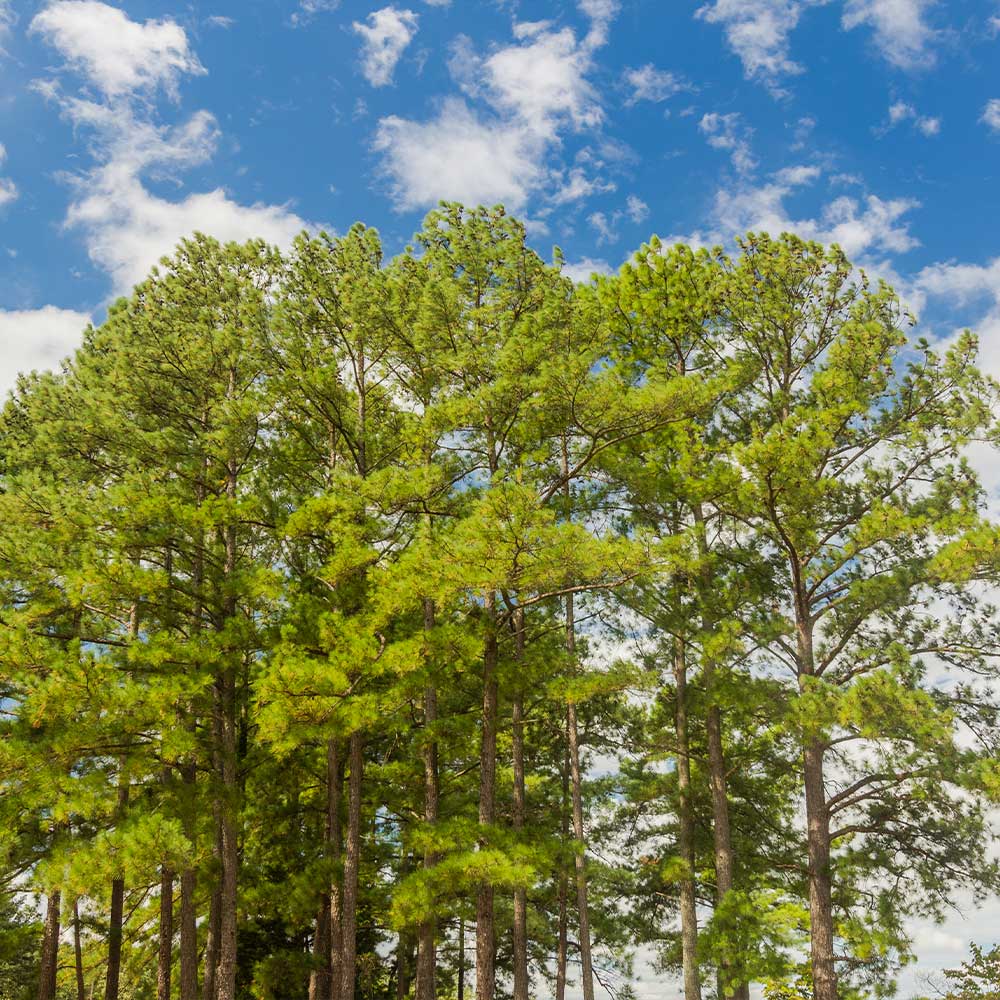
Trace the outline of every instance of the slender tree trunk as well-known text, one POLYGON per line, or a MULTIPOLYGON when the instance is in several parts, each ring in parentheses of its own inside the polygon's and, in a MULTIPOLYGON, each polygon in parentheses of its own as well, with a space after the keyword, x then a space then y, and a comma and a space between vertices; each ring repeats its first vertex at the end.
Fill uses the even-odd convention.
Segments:
MULTIPOLYGON (((585 865, 582 789, 582 780, 580 764, 576 704, 571 700, 567 707, 567 727, 572 798, 572 815, 574 836, 577 842, 575 857, 578 913, 578 926, 582 984, 584 1000, 594 1000, 594 988, 589 920, 587 875, 585 865)), ((575 657, 575 626, 573 598, 571 594, 566 596, 566 646, 571 658, 575 657)))
POLYGON ((361 844, 361 801, 363 766, 363 737, 359 731, 350 735, 349 748, 348 822, 344 874, 342 930, 343 940, 342 950, 343 958, 341 1000, 353 1000, 355 993, 357 946, 357 913, 361 844))
MULTIPOLYGON (((556 979, 555 988, 556 1000, 564 1000, 567 980, 568 940, 568 874, 564 860, 560 859, 557 900, 558 909, 556 971, 556 979)), ((561 836, 561 845, 564 853, 569 843, 569 765, 567 740, 566 753, 562 769, 561 836)))
MULTIPOLYGON (((105 989, 105 1000, 118 1000, 120 979, 123 933, 124 899, 125 884, 123 874, 112 879, 108 940, 108 956, 105 989)), ((120 773, 118 791, 117 816, 119 823, 124 816, 129 796, 129 786, 120 773)))
MULTIPOLYGON (((708 749, 709 778, 713 815, 713 840, 716 881, 716 906, 720 905, 734 885, 735 853, 733 848, 729 809, 727 768, 723 742, 723 727, 721 710, 715 698, 715 664, 707 658, 703 668, 704 685, 708 696, 708 706, 706 712, 706 734, 708 749)), ((704 561, 708 554, 704 515, 700 505, 695 504, 693 510, 699 554, 704 561)), ((722 1000, 749 1000, 749 983, 739 982, 718 990, 722 1000)), ((705 562, 699 583, 700 597, 703 603, 708 599, 712 582, 705 562)), ((702 630, 708 635, 713 629, 714 625, 706 607, 702 607, 702 630)), ((724 960, 720 968, 720 981, 730 983, 733 977, 730 964, 724 960)))
MULTIPOLYGON (((496 628, 496 594, 490 591, 485 598, 486 630, 483 664, 483 695, 480 770, 479 823, 483 829, 479 846, 485 846, 489 837, 486 831, 495 821, 495 791, 497 736, 498 690, 497 667, 498 654, 496 628)), ((476 1000, 493 1000, 495 992, 495 958, 494 891, 492 884, 484 881, 479 885, 477 895, 476 944, 476 1000)))
POLYGON ((158 942, 157 987, 157 1000, 170 1000, 173 935, 174 873, 165 866, 161 870, 160 893, 160 908, 158 942))
POLYGON ((330 900, 329 893, 323 893, 316 916, 312 958, 313 958, 313 967, 310 973, 308 992, 309 1000, 328 1000, 330 992, 330 949, 331 945, 330 910, 330 900))
MULTIPOLYGON (((513 827, 516 838, 522 835, 526 818, 526 787, 524 753, 523 689, 516 685, 513 703, 512 747, 513 765, 513 827)), ((517 887, 514 894, 513 927, 513 1000, 529 1000, 527 910, 527 893, 525 888, 517 887)), ((525 624, 523 608, 517 607, 514 616, 515 659, 519 663, 523 661, 525 644, 525 624)))
POLYGON ((697 954, 698 932, 695 889, 694 818, 691 795, 690 755, 688 731, 686 687, 686 662, 683 641, 676 639, 674 648, 675 710, 675 729, 677 744, 677 769, 679 800, 679 847, 686 869, 681 885, 680 911, 682 946, 682 964, 685 1000, 701 1000, 701 989, 697 954))
POLYGON ((61 893, 57 890, 48 895, 42 944, 38 996, 38 1000, 55 1000, 60 926, 61 893))
MULTIPOLYGON (((438 822, 440 796, 437 741, 434 729, 437 718, 437 692, 433 683, 428 683, 424 693, 424 719, 425 729, 423 751, 424 779, 424 819, 429 828, 438 822)), ((436 925, 432 916, 420 923, 418 931, 418 942, 416 980, 416 1000, 435 1000, 436 958, 436 925)), ((423 607, 425 633, 433 629, 435 613, 433 601, 424 598, 423 607)), ((436 853, 429 847, 425 852, 423 864, 426 871, 433 869, 437 862, 436 853)))
MULTIPOLYGON (((187 868, 181 873, 180 932, 180 1000, 198 1000, 198 952, 195 893, 197 888, 195 871, 187 868)), ((210 1000, 206 991, 205 1000, 210 1000)))
POLYGON ((409 993, 413 963, 414 941, 409 933, 404 932, 399 935, 396 959, 396 1000, 405 1000, 409 993))
MULTIPOLYGON (((239 813, 237 687, 237 652, 228 650, 216 681, 216 715, 218 730, 219 775, 221 794, 217 801, 221 856, 219 943, 216 989, 217 1000, 236 1000, 238 875, 239 863, 239 841, 237 823, 239 813)), ((225 623, 237 617, 237 599, 230 586, 238 564, 237 527, 229 522, 222 531, 224 550, 223 582, 227 587, 223 594, 222 605, 225 623)), ((238 467, 234 458, 229 465, 226 484, 226 497, 234 503, 237 493, 238 467)), ((229 396, 235 395, 236 372, 230 369, 229 396)))
MULTIPOLYGON (((805 795, 809 870, 810 944, 814 1000, 838 1000, 838 979, 835 962, 832 895, 830 818, 824 779, 824 760, 826 745, 819 739, 807 738, 803 747, 803 775, 805 795)), ((801 684, 815 672, 811 611, 803 587, 799 584, 796 595, 797 644, 801 684)))
POLYGON ((343 877, 339 869, 343 851, 340 810, 343 791, 343 765, 338 740, 330 739, 327 745, 327 815, 328 849, 334 865, 334 874, 329 889, 329 909, 330 931, 329 948, 330 1000, 340 1000, 342 994, 344 957, 343 916, 343 877))
POLYGON ((74 955, 77 993, 77 1000, 85 1000, 86 996, 82 950, 81 930, 78 900, 74 900, 73 913, 74 955))
POLYGON ((463 916, 459 916, 458 941, 458 964, 457 987, 457 1000, 464 1000, 465 992, 465 975, 466 971, 465 948, 465 921, 463 916))
POLYGON ((217 887, 212 893, 210 899, 204 961, 204 976, 202 1000, 217 1000, 217 981, 221 916, 221 891, 217 887))

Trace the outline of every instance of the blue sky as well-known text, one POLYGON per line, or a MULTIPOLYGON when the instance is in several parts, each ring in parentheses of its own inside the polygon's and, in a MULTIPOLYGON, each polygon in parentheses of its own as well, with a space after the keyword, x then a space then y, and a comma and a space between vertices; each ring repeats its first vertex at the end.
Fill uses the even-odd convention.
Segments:
MULTIPOLYGON (((892 281, 921 318, 921 332, 944 339, 966 323, 981 333, 984 366, 1000 375, 1000 0, 566 0, 404 0, 386 7, 381 0, 134 0, 113 6, 91 0, 0 0, 0 389, 22 368, 50 365, 74 348, 88 319, 100 320, 110 300, 127 291, 176 240, 197 227, 226 239, 259 236, 283 245, 304 227, 344 231, 357 219, 380 228, 390 253, 401 249, 438 198, 504 204, 528 222, 534 243, 546 257, 559 244, 575 277, 615 267, 650 234, 702 243, 727 242, 746 229, 789 230, 842 246, 856 262, 892 281)), ((928 930, 927 953, 952 962, 971 930, 928 930)), ((1000 484, 994 461, 985 465, 993 489, 1000 484)))

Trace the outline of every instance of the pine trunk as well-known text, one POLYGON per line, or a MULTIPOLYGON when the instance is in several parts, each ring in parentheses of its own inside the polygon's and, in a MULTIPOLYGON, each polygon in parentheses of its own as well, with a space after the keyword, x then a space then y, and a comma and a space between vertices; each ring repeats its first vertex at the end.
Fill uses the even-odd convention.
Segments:
MULTIPOLYGON (((573 831, 577 845, 574 853, 577 891, 579 948, 581 961, 582 989, 584 1000, 594 1000, 594 988, 589 921, 588 891, 584 845, 583 805, 576 705, 571 699, 567 707, 567 731, 570 767, 573 831)), ((566 646, 571 658, 575 657, 575 626, 573 597, 569 594, 566 598, 566 646)))
MULTIPOLYGON (((480 767, 479 824, 483 829, 479 846, 486 846, 489 836, 485 829, 493 825, 495 817, 495 791, 497 736, 498 690, 497 667, 498 654, 496 628, 496 594, 491 592, 486 595, 485 608, 487 619, 483 663, 483 695, 480 767)), ((493 1000, 495 992, 495 958, 494 891, 492 884, 483 881, 478 887, 476 922, 476 1000, 493 1000)))
MULTIPOLYGON (((564 861, 560 860, 558 876, 557 906, 558 910, 555 996, 557 1000, 564 1000, 567 980, 568 940, 568 874, 564 861)), ((566 757, 562 768, 561 841, 563 851, 569 844, 569 765, 567 740, 566 757)))
MULTIPOLYGON (((427 684, 424 695, 424 723, 426 731, 423 748, 424 782, 424 819, 429 828, 438 822, 440 796, 437 741, 434 729, 437 718, 437 693, 434 684, 427 684)), ((419 924, 416 981, 416 1000, 435 1000, 436 958, 436 924, 432 917, 419 924)), ((425 633, 433 628, 435 615, 433 602, 426 598, 423 603, 425 633)), ((423 864, 426 871, 430 871, 437 863, 437 853, 429 848, 425 851, 423 864)))
POLYGON ((343 958, 341 1000, 353 1000, 355 993, 357 949, 357 914, 361 845, 361 802, 363 767, 363 736, 356 732, 350 735, 349 746, 348 822, 344 872, 342 927, 342 948, 343 958))
POLYGON ((60 926, 61 893, 57 890, 49 894, 47 901, 46 917, 44 927, 41 955, 38 996, 38 1000, 55 1000, 60 926))
POLYGON ((79 901, 74 899, 73 913, 74 955, 77 996, 77 1000, 86 1000, 86 995, 84 975, 79 907, 79 901))
MULTIPOLYGON (((124 900, 125 885, 123 875, 112 879, 108 937, 108 956, 105 989, 105 1000, 118 1000, 119 992, 123 934, 124 900)), ((119 780, 117 810, 117 817, 119 821, 123 818, 129 796, 129 785, 120 775, 119 780)))
MULTIPOLYGON (((518 688, 513 701, 512 751, 513 761, 513 827, 516 839, 522 835, 526 819, 526 784, 524 754, 524 725, 523 692, 518 688)), ((513 927, 513 1000, 529 1000, 527 909, 527 893, 525 888, 517 887, 514 894, 513 927)), ((517 608, 514 618, 515 638, 515 657, 518 662, 523 661, 525 642, 523 608, 517 608)))
POLYGON ((208 924, 206 934, 206 940, 204 962, 204 979, 202 1000, 217 1000, 217 979, 219 948, 219 939, 221 915, 221 891, 216 887, 210 898, 208 924))
POLYGON ((312 955, 313 965, 310 975, 308 991, 309 1000, 328 1000, 330 992, 330 950, 331 944, 330 921, 330 898, 328 893, 323 893, 316 916, 312 955))
POLYGON ((332 738, 327 745, 327 834, 329 855, 334 864, 334 874, 329 887, 329 966, 330 1000, 340 1000, 343 981, 343 887, 342 874, 339 870, 342 856, 341 803, 343 792, 343 764, 340 751, 340 744, 332 738))
MULTIPOLYGON (((193 870, 187 869, 181 873, 180 932, 180 1000, 198 1000, 198 950, 195 895, 196 891, 196 876, 193 870)), ((210 1000, 206 991, 205 1000, 210 1000)))
POLYGON ((173 911, 174 873, 164 866, 161 870, 157 976, 157 1000, 170 1000, 173 933, 173 911))
POLYGON ((686 678, 686 663, 683 643, 676 639, 674 662, 675 696, 675 731, 677 743, 678 815, 679 831, 678 835, 680 854, 686 869, 680 888, 680 905, 683 979, 685 1000, 701 1000, 701 989, 697 954, 698 932, 695 887, 694 818, 691 795, 690 754, 687 715, 686 678))

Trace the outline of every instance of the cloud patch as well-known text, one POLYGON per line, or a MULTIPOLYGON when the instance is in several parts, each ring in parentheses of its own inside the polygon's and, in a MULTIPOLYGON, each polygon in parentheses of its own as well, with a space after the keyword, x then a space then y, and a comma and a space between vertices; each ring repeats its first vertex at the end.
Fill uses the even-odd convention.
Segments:
POLYGON ((91 320, 90 316, 81 312, 48 305, 39 309, 14 311, 0 310, 0 393, 5 394, 15 386, 18 373, 51 369, 68 356, 80 345, 83 331, 91 320))
POLYGON ((362 38, 361 63, 362 73, 374 88, 391 85, 396 66, 418 30, 418 17, 413 11, 390 6, 370 13, 366 23, 355 21, 352 25, 354 32, 362 38))

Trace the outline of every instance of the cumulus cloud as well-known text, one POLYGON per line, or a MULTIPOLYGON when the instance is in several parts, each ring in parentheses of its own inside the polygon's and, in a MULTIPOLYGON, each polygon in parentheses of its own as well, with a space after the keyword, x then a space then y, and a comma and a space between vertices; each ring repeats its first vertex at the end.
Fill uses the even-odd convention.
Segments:
POLYGON ((881 53, 891 64, 903 69, 912 69, 931 64, 934 58, 931 46, 939 34, 926 23, 925 13, 935 0, 846 0, 842 20, 843 27, 848 30, 861 26, 872 28, 874 43, 881 53))
POLYGON ((920 244, 910 232, 906 215, 918 206, 918 202, 906 198, 884 199, 870 193, 856 196, 841 195, 820 206, 816 214, 799 215, 789 209, 787 202, 815 184, 824 174, 816 165, 797 165, 777 171, 760 183, 719 189, 714 199, 710 227, 687 235, 672 236, 670 240, 689 243, 694 246, 727 245, 737 235, 750 231, 771 233, 774 237, 786 231, 826 244, 837 243, 854 262, 883 264, 887 254, 905 253, 920 244))
POLYGON ((626 213, 635 224, 639 224, 645 220, 649 214, 649 208, 646 202, 637 196, 633 194, 627 197, 626 202, 626 213))
POLYGON ((753 134, 753 129, 746 125, 737 111, 725 114, 715 113, 705 114, 699 122, 699 130, 704 134, 709 145, 714 148, 726 151, 730 154, 731 161, 735 169, 741 173, 748 173, 755 168, 756 162, 751 149, 750 140, 753 134))
POLYGON ((90 321, 88 314, 49 305, 39 309, 16 311, 0 310, 0 393, 5 394, 15 385, 18 373, 51 369, 74 351, 81 343, 83 331, 90 321))
POLYGON ((789 37, 799 21, 803 8, 811 4, 797 0, 715 0, 698 8, 695 16, 709 23, 721 25, 728 45, 741 61, 747 78, 761 81, 776 93, 782 93, 777 81, 786 76, 802 73, 802 66, 791 58, 789 37))
POLYGON ((88 138, 92 162, 88 169, 66 177, 74 194, 65 220, 67 227, 81 232, 91 260, 110 276, 114 293, 126 293, 162 255, 169 253, 179 240, 197 230, 227 241, 261 237, 274 243, 288 243, 307 223, 285 205, 240 204, 221 188, 172 200, 150 192, 148 180, 179 180, 182 172, 212 159, 221 133, 213 115, 200 110, 178 125, 156 122, 149 97, 156 88, 175 91, 180 74, 205 72, 189 47, 184 30, 171 22, 132 23, 122 12, 88 0, 66 0, 48 7, 32 23, 62 54, 69 69, 85 68, 85 74, 101 91, 102 99, 66 94, 53 82, 38 88, 58 105, 64 118, 88 138), (98 8, 96 19, 118 33, 93 45, 89 27, 81 27, 78 8, 98 8), (140 52, 145 52, 149 60, 144 66, 132 65, 140 52))
POLYGON ((432 205, 442 198, 472 204, 502 202, 515 212, 525 205, 530 192, 540 185, 545 176, 536 137, 519 125, 496 120, 483 120, 459 98, 448 98, 442 105, 436 117, 422 123, 392 116, 379 120, 373 148, 383 155, 383 168, 390 180, 392 193, 398 207, 408 209, 432 205))
POLYGON ((941 125, 941 117, 921 115, 913 105, 903 101, 896 101, 889 106, 886 124, 875 130, 877 134, 883 134, 896 126, 906 122, 911 123, 912 127, 928 138, 936 136, 940 133, 941 125))
POLYGON ((595 275, 608 275, 613 273, 613 269, 607 260, 585 257, 575 262, 564 262, 561 272, 576 283, 589 283, 595 275))
POLYGON ((353 29, 362 39, 361 63, 363 75, 373 87, 381 87, 391 84, 395 68, 405 50, 417 32, 419 18, 413 11, 389 6, 368 14, 367 23, 353 22, 353 29))
POLYGON ((122 10, 94 0, 59 0, 42 10, 31 22, 31 30, 39 34, 62 54, 68 64, 107 96, 112 98, 139 91, 154 91, 159 88, 175 95, 178 81, 183 74, 205 73, 204 69, 190 48, 185 30, 172 20, 148 20, 143 23, 132 21, 122 10))
POLYGON ((481 55, 468 37, 460 36, 453 45, 448 67, 464 97, 452 96, 442 100, 435 115, 422 122, 391 115, 379 121, 373 143, 396 205, 405 209, 434 205, 441 198, 461 200, 471 204, 504 202, 511 210, 522 211, 531 196, 542 191, 553 203, 562 203, 614 186, 587 173, 580 163, 568 172, 549 163, 566 130, 581 132, 599 129, 605 118, 600 96, 587 77, 593 65, 593 49, 605 35, 617 6, 607 0, 591 0, 580 7, 591 20, 591 29, 582 40, 569 28, 556 29, 549 22, 515 23, 513 42, 481 55))
POLYGON ((680 91, 687 89, 686 84, 673 73, 659 69, 650 63, 641 67, 626 69, 622 79, 631 92, 626 101, 626 106, 631 106, 641 101, 662 102, 680 91))
POLYGON ((293 27, 299 27, 307 24, 318 14, 331 12, 337 10, 340 5, 340 0, 300 0, 297 10, 291 15, 290 22, 293 27))
POLYGON ((1000 98, 993 98, 988 101, 985 106, 980 120, 989 128, 994 131, 1000 132, 1000 98))
MULTIPOLYGON (((14 182, 7 178, 0 177, 0 208, 13 201, 18 197, 18 190, 14 182)), ((0 165, 2 165, 6 159, 7 155, 5 146, 0 142, 0 165)))

